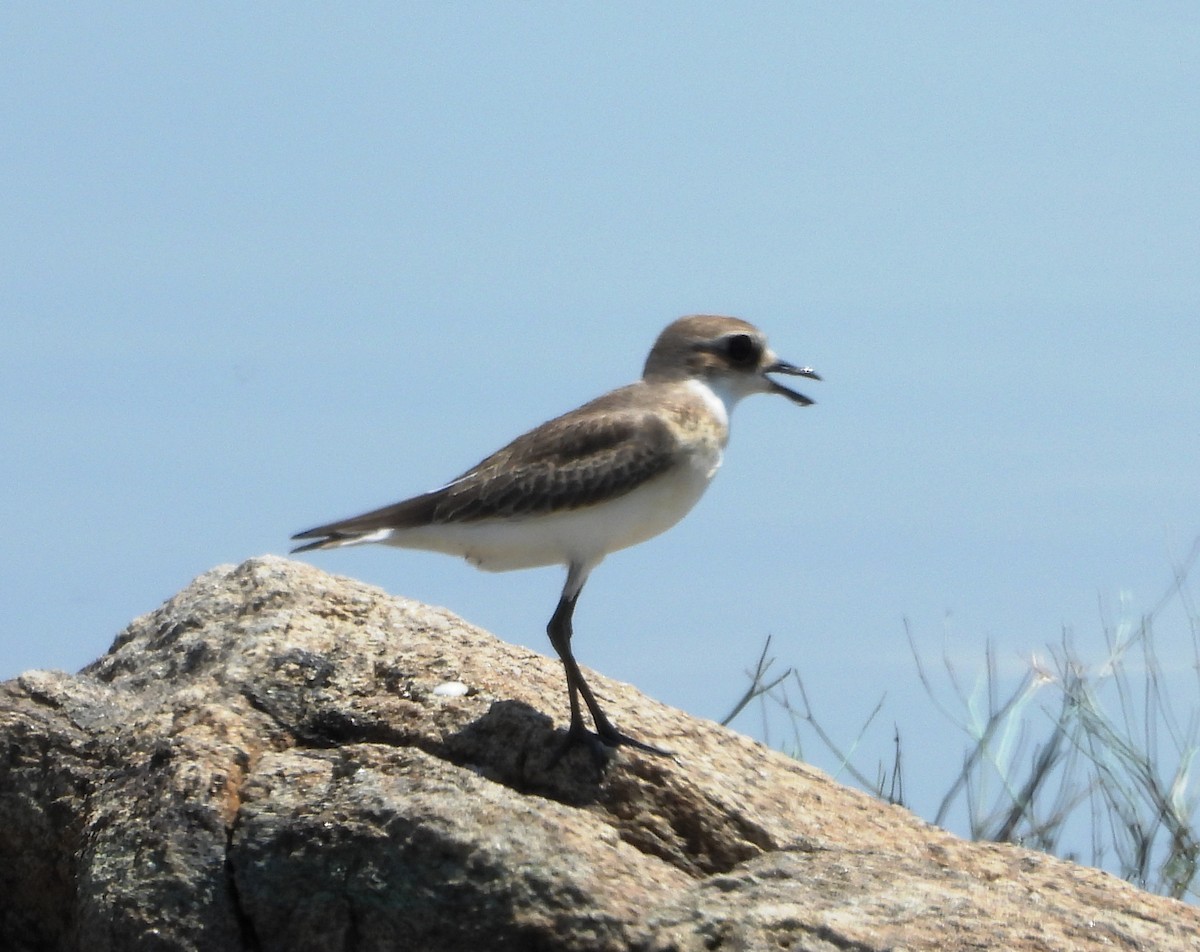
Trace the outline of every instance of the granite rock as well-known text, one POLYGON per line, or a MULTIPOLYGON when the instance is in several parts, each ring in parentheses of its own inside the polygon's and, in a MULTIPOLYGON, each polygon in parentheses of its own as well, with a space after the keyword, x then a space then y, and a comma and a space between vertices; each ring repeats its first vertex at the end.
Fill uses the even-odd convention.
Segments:
POLYGON ((1101 872, 1010 846, 966 842, 731 731, 657 703, 624 684, 588 674, 604 705, 645 739, 674 751, 674 760, 621 749, 602 771, 583 748, 554 761, 567 715, 559 662, 501 641, 451 614, 284 558, 266 557, 212 570, 121 633, 107 654, 78 674, 31 671, 0 687, 0 950, 29 950, 645 950, 649 952, 761 949, 822 950, 1200 950, 1200 911, 1144 892, 1101 872))

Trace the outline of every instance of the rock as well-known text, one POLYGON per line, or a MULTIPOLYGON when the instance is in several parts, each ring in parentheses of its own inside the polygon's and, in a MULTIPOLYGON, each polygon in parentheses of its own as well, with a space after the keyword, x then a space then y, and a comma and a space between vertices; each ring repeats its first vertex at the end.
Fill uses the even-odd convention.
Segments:
POLYGON ((5 950, 597 950, 1023 950, 1200 949, 1200 911, 1147 893, 1097 871, 1009 846, 967 843, 734 733, 646 699, 629 686, 588 675, 607 707, 645 739, 675 751, 674 760, 621 750, 602 772, 582 748, 553 763, 567 715, 559 662, 503 642, 449 614, 289 560, 267 557, 208 572, 158 610, 132 622, 105 656, 78 675, 34 671, 0 685, 0 945, 5 950))

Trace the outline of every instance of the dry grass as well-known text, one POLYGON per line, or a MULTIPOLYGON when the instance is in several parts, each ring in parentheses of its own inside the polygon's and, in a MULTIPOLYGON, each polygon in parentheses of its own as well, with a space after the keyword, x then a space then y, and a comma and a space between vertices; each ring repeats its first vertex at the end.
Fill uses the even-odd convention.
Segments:
MULTIPOLYGON (((992 646, 987 646, 980 671, 967 680, 946 655, 936 678, 908 636, 920 682, 928 697, 968 740, 962 764, 932 820, 943 826, 953 811, 964 815, 971 838, 1012 842, 1107 869, 1148 890, 1194 902, 1200 899, 1200 831, 1197 827, 1200 786, 1193 768, 1200 748, 1200 618, 1186 581, 1200 553, 1200 538, 1176 569, 1170 589, 1150 611, 1134 621, 1101 624, 1106 651, 1100 663, 1086 663, 1068 634, 1031 660, 1015 687, 1003 688, 992 646), (1180 609, 1191 658, 1173 658, 1169 673, 1156 650, 1157 627, 1168 608, 1180 609), (1088 844, 1084 848, 1066 849, 1067 842, 1088 844)), ((768 641, 754 669, 747 672, 751 685, 725 720, 726 724, 755 702, 785 713, 791 732, 789 747, 800 756, 806 736, 814 736, 856 784, 892 802, 904 803, 904 758, 899 727, 892 732, 890 757, 869 775, 855 766, 884 706, 881 699, 849 744, 838 743, 814 713, 799 673, 791 668, 773 676, 768 641)), ((764 715, 763 740, 770 741, 764 715)))

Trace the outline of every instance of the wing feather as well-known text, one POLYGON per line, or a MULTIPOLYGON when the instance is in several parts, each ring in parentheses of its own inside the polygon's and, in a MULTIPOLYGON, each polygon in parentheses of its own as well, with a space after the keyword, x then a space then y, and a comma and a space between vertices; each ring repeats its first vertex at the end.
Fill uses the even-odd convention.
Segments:
POLYGON ((590 506, 621 495, 667 470, 675 460, 676 439, 668 424, 649 414, 629 412, 585 417, 557 425, 547 424, 521 437, 432 495, 437 496, 431 522, 445 522, 535 515, 590 506))
POLYGON ((595 400, 596 413, 572 414, 548 422, 521 436, 441 488, 392 505, 298 533, 292 538, 317 540, 296 548, 295 552, 362 541, 375 532, 449 522, 470 522, 498 518, 519 518, 591 506, 621 495, 667 471, 676 459, 677 438, 669 425, 660 418, 628 406, 604 405, 595 400))

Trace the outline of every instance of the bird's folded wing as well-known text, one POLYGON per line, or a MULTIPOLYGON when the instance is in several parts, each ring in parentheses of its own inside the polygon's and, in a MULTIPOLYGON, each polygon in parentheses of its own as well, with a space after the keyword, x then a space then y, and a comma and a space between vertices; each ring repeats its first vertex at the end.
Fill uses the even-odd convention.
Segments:
POLYGON ((668 470, 677 461, 677 440, 669 426, 657 417, 632 410, 548 423, 522 436, 439 491, 434 516, 436 522, 516 517, 584 508, 622 495, 668 470))
POLYGON ((298 533, 295 539, 362 536, 386 528, 400 529, 449 522, 471 522, 496 518, 518 518, 583 508, 615 498, 662 474, 676 462, 678 442, 670 427, 658 417, 630 410, 550 421, 523 435, 440 489, 374 511, 298 533))

